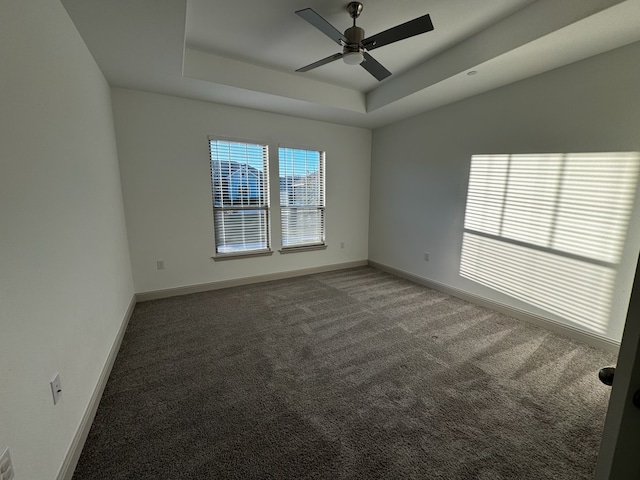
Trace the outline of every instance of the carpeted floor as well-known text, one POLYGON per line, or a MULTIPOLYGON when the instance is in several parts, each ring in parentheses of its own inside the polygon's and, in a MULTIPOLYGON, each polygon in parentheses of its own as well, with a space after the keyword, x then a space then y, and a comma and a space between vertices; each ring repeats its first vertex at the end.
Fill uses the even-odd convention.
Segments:
POLYGON ((74 477, 78 480, 249 479, 320 479, 575 480, 592 478, 610 390, 598 382, 597 369, 615 362, 615 356, 574 342, 544 330, 379 271, 364 267, 137 304, 74 477))

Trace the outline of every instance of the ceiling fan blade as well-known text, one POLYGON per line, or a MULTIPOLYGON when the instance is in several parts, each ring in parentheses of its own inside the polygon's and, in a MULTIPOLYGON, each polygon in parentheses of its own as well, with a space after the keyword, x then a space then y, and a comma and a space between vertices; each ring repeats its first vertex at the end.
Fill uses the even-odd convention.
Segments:
POLYGON ((390 72, 370 55, 366 52, 363 53, 365 59, 360 65, 379 81, 381 81, 391 75, 391 72, 390 72))
POLYGON ((294 12, 299 16, 315 27, 323 33, 342 46, 341 40, 345 44, 348 42, 345 36, 311 8, 307 8, 294 12))
POLYGON ((372 50, 410 37, 430 31, 434 29, 429 14, 417 18, 389 29, 367 38, 362 41, 362 45, 368 50, 372 50))
POLYGON ((343 57, 343 53, 337 53, 335 54, 320 60, 301 68, 296 70, 296 72, 306 72, 313 69, 329 63, 339 59, 343 57))

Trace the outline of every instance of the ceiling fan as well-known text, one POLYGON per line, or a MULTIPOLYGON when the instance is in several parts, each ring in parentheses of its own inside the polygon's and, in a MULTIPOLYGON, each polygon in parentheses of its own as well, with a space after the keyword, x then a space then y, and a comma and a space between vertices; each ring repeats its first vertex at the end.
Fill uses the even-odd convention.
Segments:
POLYGON ((428 14, 386 30, 370 37, 364 39, 364 30, 356 25, 356 21, 363 9, 362 2, 349 2, 346 9, 353 20, 353 26, 345 30, 343 34, 312 9, 308 8, 294 12, 344 48, 342 53, 337 53, 296 70, 296 72, 305 72, 342 58, 345 63, 351 65, 360 65, 380 82, 392 74, 371 56, 368 51, 420 34, 425 33, 434 29, 432 22, 428 14))

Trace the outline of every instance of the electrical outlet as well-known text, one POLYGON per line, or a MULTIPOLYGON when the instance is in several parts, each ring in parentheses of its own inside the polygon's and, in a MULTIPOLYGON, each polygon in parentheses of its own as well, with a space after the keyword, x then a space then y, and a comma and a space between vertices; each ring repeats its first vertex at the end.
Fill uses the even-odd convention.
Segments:
POLYGON ((62 394, 62 391, 60 379, 58 372, 56 374, 52 381, 50 382, 53 399, 54 405, 57 404, 62 394))
POLYGON ((164 260, 159 260, 155 263, 157 264, 157 268, 158 270, 162 270, 166 267, 165 266, 164 260))
POLYGON ((340 248, 343 249, 345 248, 345 242, 340 242, 340 248))
POLYGON ((424 259, 426 262, 430 261, 430 253, 425 252, 424 255, 424 259))
POLYGON ((12 480, 14 477, 14 471, 12 465, 8 446, 4 451, 0 457, 0 480, 12 480))

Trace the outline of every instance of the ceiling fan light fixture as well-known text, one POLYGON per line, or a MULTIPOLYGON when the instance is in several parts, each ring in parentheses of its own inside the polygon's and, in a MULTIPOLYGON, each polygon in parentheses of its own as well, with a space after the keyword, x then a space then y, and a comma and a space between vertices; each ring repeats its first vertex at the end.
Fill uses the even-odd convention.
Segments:
POLYGON ((345 64, 350 65, 357 65, 361 64, 364 60, 364 56, 362 52, 358 51, 355 51, 351 52, 346 52, 343 56, 343 60, 345 64))

